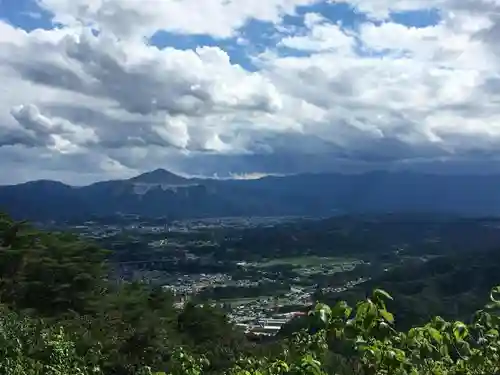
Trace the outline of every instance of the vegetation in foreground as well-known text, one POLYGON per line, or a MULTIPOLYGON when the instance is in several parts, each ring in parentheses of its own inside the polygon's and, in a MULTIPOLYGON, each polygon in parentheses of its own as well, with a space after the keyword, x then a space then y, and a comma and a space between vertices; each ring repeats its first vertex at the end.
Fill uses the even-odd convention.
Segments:
POLYGON ((104 251, 66 234, 40 232, 1 215, 0 220, 0 300, 2 304, 0 322, 0 374, 14 375, 161 374, 184 375, 213 374, 243 375, 308 374, 315 375, 338 374, 406 374, 417 375, 500 374, 500 315, 500 287, 494 288, 490 296, 490 303, 476 313, 468 324, 458 321, 448 322, 437 316, 425 325, 400 332, 395 329, 393 316, 385 306, 391 295, 378 289, 367 299, 351 307, 344 302, 338 302, 332 307, 320 303, 310 312, 304 329, 289 338, 275 343, 251 344, 225 320, 224 314, 216 310, 188 305, 182 312, 172 308, 172 296, 160 290, 149 290, 138 284, 112 285, 105 279, 104 251))

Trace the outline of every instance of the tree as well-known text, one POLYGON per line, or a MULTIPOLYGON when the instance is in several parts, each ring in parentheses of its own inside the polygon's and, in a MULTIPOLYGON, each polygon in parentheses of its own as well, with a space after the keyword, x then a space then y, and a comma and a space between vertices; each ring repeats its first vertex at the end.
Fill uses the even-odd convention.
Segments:
POLYGON ((268 344, 252 345, 229 322, 221 310, 189 304, 180 312, 173 308, 173 297, 160 288, 152 289, 142 284, 133 283, 116 286, 106 281, 103 250, 71 235, 38 231, 25 223, 17 223, 0 214, 0 298, 4 305, 0 305, 0 374, 13 375, 163 375, 327 375, 481 375, 500 374, 500 286, 491 291, 490 302, 473 316, 468 324, 461 321, 447 321, 437 315, 421 326, 399 331, 395 325, 396 319, 387 307, 392 297, 383 290, 375 289, 370 297, 351 306, 344 302, 337 302, 333 307, 319 302, 304 320, 297 322, 295 333, 268 344))

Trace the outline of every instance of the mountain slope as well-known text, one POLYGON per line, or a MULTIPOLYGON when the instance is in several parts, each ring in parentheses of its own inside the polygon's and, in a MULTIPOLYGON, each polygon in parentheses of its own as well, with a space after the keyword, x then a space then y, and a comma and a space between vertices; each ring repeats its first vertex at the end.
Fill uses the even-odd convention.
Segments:
POLYGON ((332 293, 323 298, 328 302, 334 301, 339 298, 354 301, 358 298, 363 298, 375 288, 384 289, 394 297, 394 301, 389 303, 389 307, 398 317, 399 326, 405 328, 424 322, 430 317, 437 315, 450 319, 465 319, 474 311, 482 307, 488 300, 489 294, 492 288, 500 284, 500 248, 491 248, 478 251, 460 252, 455 254, 451 253, 425 261, 407 262, 394 268, 388 272, 381 273, 371 280, 343 293, 332 293))
POLYGON ((189 179, 179 176, 168 171, 164 169, 156 169, 156 170, 149 172, 144 173, 140 175, 127 180, 128 182, 138 184, 159 184, 173 186, 191 185, 196 183, 197 180, 193 179, 189 179))
POLYGON ((35 220, 60 219, 82 217, 90 214, 111 215, 119 212, 149 216, 166 216, 172 218, 183 218, 229 216, 267 216, 290 215, 329 216, 339 213, 373 213, 402 212, 448 213, 477 216, 500 214, 500 175, 481 176, 463 175, 456 176, 422 174, 401 172, 397 173, 377 172, 355 175, 331 174, 307 174, 282 177, 268 177, 256 180, 228 180, 192 179, 181 177, 164 170, 156 170, 130 179, 100 182, 84 187, 73 187, 51 181, 38 181, 12 186, 0 186, 0 208, 15 216, 35 220))

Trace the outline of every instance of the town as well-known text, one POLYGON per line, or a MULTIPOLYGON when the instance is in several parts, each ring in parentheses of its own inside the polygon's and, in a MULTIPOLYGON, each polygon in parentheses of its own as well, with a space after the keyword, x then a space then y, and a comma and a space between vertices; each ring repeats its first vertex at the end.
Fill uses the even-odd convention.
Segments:
POLYGON ((326 297, 330 302, 343 297, 352 289, 362 294, 358 286, 404 265, 414 268, 453 249, 454 253, 469 251, 470 247, 487 248, 500 239, 497 222, 482 221, 446 220, 431 218, 400 217, 396 220, 391 216, 359 218, 341 217, 321 220, 317 219, 290 217, 262 218, 226 218, 171 221, 164 218, 147 218, 131 215, 108 218, 97 218, 80 222, 43 224, 53 230, 62 230, 74 233, 108 250, 109 279, 117 283, 139 282, 168 290, 172 293, 179 308, 189 302, 199 305, 211 305, 223 309, 228 319, 250 335, 273 336, 293 318, 306 312, 310 306, 326 297))
MULTIPOLYGON (((170 291, 176 298, 176 306, 180 308, 189 300, 201 305, 208 304, 224 309, 230 321, 250 335, 260 335, 267 336, 276 334, 282 326, 295 317, 304 314, 305 309, 314 302, 315 295, 320 289, 318 281, 335 273, 353 271, 357 266, 370 264, 360 259, 341 259, 313 256, 305 257, 255 260, 255 257, 215 260, 212 249, 221 247, 219 232, 224 232, 223 238, 226 243, 241 234, 237 231, 252 228, 272 228, 283 223, 291 223, 298 218, 234 218, 172 222, 167 224, 149 223, 136 217, 128 217, 114 223, 106 223, 90 221, 81 224, 64 226, 59 228, 69 230, 114 250, 112 261, 113 276, 116 282, 133 281, 159 286, 170 291), (119 257, 121 248, 138 249, 134 256, 119 257), (209 272, 214 268, 219 268, 220 272, 209 272)), ((369 279, 360 277, 336 286, 324 287, 325 291, 341 292, 369 279)))

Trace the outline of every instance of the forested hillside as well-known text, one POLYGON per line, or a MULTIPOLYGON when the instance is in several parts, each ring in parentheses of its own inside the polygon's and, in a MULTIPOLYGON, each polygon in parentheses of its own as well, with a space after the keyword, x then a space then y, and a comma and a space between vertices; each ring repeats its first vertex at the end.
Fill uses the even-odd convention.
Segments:
POLYGON ((251 375, 306 374, 388 374, 496 374, 500 373, 499 302, 500 287, 493 289, 488 306, 474 314, 467 325, 458 321, 447 322, 439 317, 433 317, 430 322, 401 332, 396 330, 395 318, 386 308, 392 297, 377 288, 370 297, 349 307, 346 303, 336 302, 330 307, 319 303, 309 314, 302 331, 279 341, 251 342, 228 322, 224 314, 216 309, 188 304, 180 311, 174 307, 173 296, 161 289, 152 289, 137 283, 112 283, 107 279, 106 250, 67 234, 42 232, 2 215, 0 219, 0 375, 66 375, 87 374, 112 375, 161 374, 184 375, 215 374, 251 375))
MULTIPOLYGON (((452 319, 467 319, 471 312, 481 307, 487 299, 489 291, 496 285, 500 284, 500 251, 496 248, 488 250, 463 252, 458 252, 441 256, 437 256, 426 261, 409 261, 396 267, 388 272, 383 272, 366 283, 346 292, 341 297, 351 302, 365 297, 367 292, 375 288, 382 288, 390 293, 396 299, 389 306, 398 316, 398 328, 406 329, 416 324, 422 324, 437 314, 452 319)), ((324 298, 324 302, 335 302, 339 295, 329 295, 324 298)))

